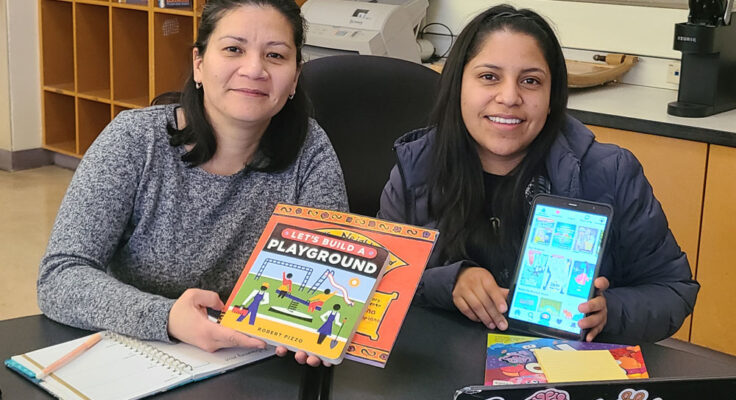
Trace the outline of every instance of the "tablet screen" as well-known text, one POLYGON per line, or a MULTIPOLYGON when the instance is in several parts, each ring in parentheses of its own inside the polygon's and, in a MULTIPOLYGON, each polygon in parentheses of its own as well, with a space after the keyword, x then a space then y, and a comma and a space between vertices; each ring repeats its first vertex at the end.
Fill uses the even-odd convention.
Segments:
POLYGON ((510 318, 576 334, 581 334, 577 322, 585 316, 577 310, 580 304, 587 301, 593 284, 604 235, 609 217, 606 215, 544 204, 535 203, 521 256, 519 268, 516 275, 515 288, 508 315, 510 318))

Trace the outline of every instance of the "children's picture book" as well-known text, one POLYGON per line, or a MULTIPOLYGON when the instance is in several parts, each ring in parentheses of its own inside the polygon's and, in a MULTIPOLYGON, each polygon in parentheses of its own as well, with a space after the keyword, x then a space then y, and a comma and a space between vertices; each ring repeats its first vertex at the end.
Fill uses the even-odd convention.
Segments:
POLYGON ((572 351, 599 350, 608 350, 626 374, 629 379, 649 378, 640 347, 624 345, 593 342, 585 342, 548 338, 541 338, 491 333, 488 335, 485 377, 485 386, 497 385, 546 383, 547 380, 537 360, 533 350, 540 349, 548 349, 572 351))
POLYGON ((221 324, 294 350, 303 350, 334 363, 342 357, 380 367, 385 365, 438 235, 437 231, 353 214, 285 204, 278 204, 227 303, 221 319, 221 324), (344 260, 337 266, 323 259, 308 259, 307 254, 311 249, 337 254, 344 260), (376 269, 368 264, 386 268, 379 281, 376 269), (374 259, 364 258, 375 251, 374 259), (363 271, 358 267, 365 261, 363 271))
POLYGON ((137 399, 220 374, 226 371, 274 355, 273 347, 264 350, 243 348, 229 348, 210 353, 183 342, 169 343, 140 340, 110 332, 103 332, 101 340, 83 353, 43 379, 36 379, 36 374, 86 341, 88 336, 11 357, 4 362, 6 366, 58 398, 65 399, 137 399))

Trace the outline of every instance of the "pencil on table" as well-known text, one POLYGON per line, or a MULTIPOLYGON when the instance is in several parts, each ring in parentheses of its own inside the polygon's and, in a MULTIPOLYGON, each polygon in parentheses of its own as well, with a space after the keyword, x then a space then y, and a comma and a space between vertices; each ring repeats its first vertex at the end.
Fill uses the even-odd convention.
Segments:
POLYGON ((40 380, 45 378, 48 375, 52 373, 93 346, 101 340, 102 334, 99 332, 92 335, 83 343, 41 371, 36 374, 36 378, 40 380))

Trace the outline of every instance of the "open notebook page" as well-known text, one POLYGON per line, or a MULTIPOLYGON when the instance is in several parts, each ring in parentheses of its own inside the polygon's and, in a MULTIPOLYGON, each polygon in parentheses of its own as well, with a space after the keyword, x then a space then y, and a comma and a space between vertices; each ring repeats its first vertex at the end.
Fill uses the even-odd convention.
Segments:
MULTIPOLYGON (((251 349, 226 349, 213 353, 209 353, 184 343, 171 344, 159 342, 146 342, 128 339, 135 344, 143 343, 169 355, 154 353, 159 355, 144 354, 130 346, 132 344, 113 339, 115 334, 106 333, 100 342, 45 379, 40 385, 61 398, 96 399, 132 399, 146 396, 197 379, 217 373, 273 355, 273 348, 257 352, 251 349), (192 368, 176 368, 183 364, 189 364, 192 368)), ((87 337, 78 339, 13 357, 13 359, 35 372, 39 371, 69 352, 85 341, 87 337)))
MULTIPOLYGON (((97 344, 45 379, 44 383, 57 390, 74 392, 78 398, 103 399, 125 399, 141 397, 155 392, 162 388, 171 386, 186 378, 180 372, 166 367, 161 364, 141 355, 123 344, 105 337, 97 344)), ((35 372, 49 365, 85 341, 85 337, 79 339, 27 353, 18 357, 31 361, 37 368, 31 370, 35 372)))

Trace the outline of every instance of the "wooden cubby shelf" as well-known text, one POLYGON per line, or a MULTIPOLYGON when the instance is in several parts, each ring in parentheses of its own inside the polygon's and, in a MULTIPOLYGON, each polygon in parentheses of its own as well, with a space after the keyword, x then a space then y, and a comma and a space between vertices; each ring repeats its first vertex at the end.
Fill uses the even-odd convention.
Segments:
POLYGON ((74 96, 75 94, 74 87, 73 83, 68 83, 64 84, 60 84, 47 86, 45 85, 43 88, 44 91, 48 91, 63 94, 74 96))
POLYGON ((115 2, 111 3, 112 6, 118 8, 122 8, 142 10, 147 10, 149 7, 149 5, 130 4, 126 3, 120 3, 115 2))
POLYGON ((191 17, 155 12, 154 17, 154 30, 153 35, 154 53, 154 93, 163 93, 169 91, 175 91, 181 88, 191 71, 193 26, 191 17), (189 47, 190 51, 180 51, 189 47))
POLYGON ((109 7, 97 5, 75 4, 76 14, 76 72, 77 92, 100 98, 110 98, 110 70, 109 55, 110 51, 109 26, 109 7))
POLYGON ((78 131, 77 140, 78 145, 77 152, 83 154, 89 147, 97 136, 111 120, 111 104, 87 100, 82 98, 77 98, 77 133, 78 131))
POLYGON ((193 0, 191 6, 182 8, 159 8, 157 0, 149 0, 144 3, 119 0, 37 0, 39 5, 39 30, 40 34, 43 124, 43 146, 50 150, 80 158, 105 126, 120 112, 128 109, 146 107, 155 96, 164 92, 180 90, 191 69, 191 51, 198 23, 194 10, 201 10, 207 0, 193 0))
POLYGON ((46 148, 68 155, 73 155, 77 154, 75 133, 76 129, 75 104, 75 97, 51 92, 44 92, 43 96, 44 104, 44 141, 46 148))
POLYGON ((120 112, 130 109, 130 108, 122 106, 116 105, 114 105, 113 108, 113 118, 117 116, 120 112))
POLYGON ((132 104, 142 107, 148 105, 149 85, 149 74, 148 13, 144 11, 116 8, 112 10, 112 50, 113 100, 132 104))
POLYGON ((42 0, 39 7, 40 13, 40 29, 44 39, 41 44, 42 56, 42 77, 44 85, 64 90, 75 90, 74 77, 74 43, 73 20, 73 4, 68 2, 47 0, 42 0))
POLYGON ((78 4, 82 4, 101 5, 109 5, 111 0, 76 0, 75 2, 78 4))

